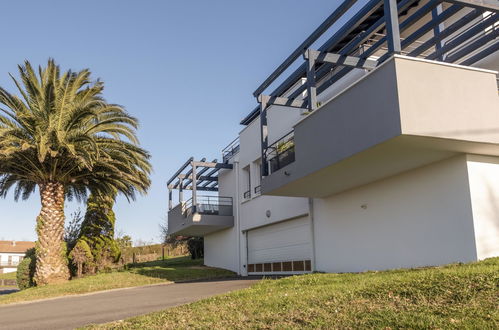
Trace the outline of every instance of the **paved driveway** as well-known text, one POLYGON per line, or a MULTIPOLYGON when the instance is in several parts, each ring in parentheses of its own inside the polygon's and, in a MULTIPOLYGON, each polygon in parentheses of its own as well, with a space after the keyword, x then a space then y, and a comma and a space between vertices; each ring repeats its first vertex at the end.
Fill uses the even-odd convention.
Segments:
POLYGON ((103 323, 144 314, 187 303, 211 296, 248 287, 255 283, 258 279, 237 279, 228 280, 182 283, 159 285, 111 291, 80 296, 66 297, 30 303, 0 306, 0 329, 70 329, 93 323, 103 323))

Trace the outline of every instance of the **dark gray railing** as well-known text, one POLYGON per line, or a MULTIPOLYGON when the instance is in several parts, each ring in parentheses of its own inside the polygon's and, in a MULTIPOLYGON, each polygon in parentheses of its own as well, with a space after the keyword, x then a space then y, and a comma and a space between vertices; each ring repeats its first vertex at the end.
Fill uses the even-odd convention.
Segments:
POLYGON ((234 140, 227 146, 222 150, 223 161, 224 163, 228 162, 231 158, 239 152, 240 148, 239 137, 234 140))
POLYGON ((211 196, 207 195, 197 195, 196 198, 196 205, 193 205, 192 198, 188 200, 183 204, 183 208, 182 212, 184 216, 188 216, 195 212, 195 213, 209 215, 218 215, 233 216, 233 202, 232 197, 211 196))
POLYGON ((291 131, 283 137, 268 147, 266 151, 265 150, 266 156, 268 169, 270 174, 294 162, 295 160, 295 152, 294 135, 294 131, 291 131))
POLYGON ((255 195, 260 195, 261 193, 261 185, 259 185, 255 187, 254 190, 255 195))

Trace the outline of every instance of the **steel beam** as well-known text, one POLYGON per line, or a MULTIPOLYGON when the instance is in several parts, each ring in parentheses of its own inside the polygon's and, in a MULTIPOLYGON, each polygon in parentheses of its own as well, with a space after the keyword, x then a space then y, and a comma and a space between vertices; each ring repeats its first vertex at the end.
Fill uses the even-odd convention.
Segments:
POLYGON ((233 165, 232 164, 218 163, 200 162, 197 162, 196 161, 192 162, 193 166, 200 167, 204 167, 222 169, 233 169, 233 165))
POLYGON ((275 105, 292 107, 299 108, 307 108, 306 105, 307 101, 303 100, 286 98, 284 97, 269 96, 267 95, 262 95, 258 97, 258 103, 262 103, 263 98, 266 98, 266 103, 267 107, 271 105, 275 105))
POLYGON ((447 55, 446 61, 453 63, 470 54, 482 47, 488 43, 499 37, 499 29, 493 29, 488 33, 470 43, 464 47, 460 49, 454 53, 447 55))
POLYGON ((366 19, 374 13, 382 4, 382 0, 370 0, 354 15, 349 19, 347 23, 343 24, 339 30, 328 40, 321 46, 319 50, 323 51, 327 51, 333 48, 341 41, 353 31, 366 19))
POLYGON ((308 108, 309 111, 314 111, 317 107, 317 96, 316 89, 315 70, 316 56, 316 52, 310 49, 308 49, 304 54, 307 60, 307 79, 306 84, 307 88, 308 108))
POLYGON ((397 0, 384 0, 384 14, 386 22, 387 39, 388 51, 391 54, 400 54, 401 50, 400 30, 399 26, 398 15, 397 0))
MULTIPOLYGON (((381 29, 385 28, 385 18, 381 17, 364 32, 360 33, 358 37, 344 47, 340 52, 340 54, 345 55, 349 54, 361 45, 365 43, 374 34, 381 29)), ((333 66, 329 64, 323 64, 316 72, 316 79, 318 80, 322 79, 325 75, 329 73, 333 66)), ((400 12, 408 9, 416 0, 403 0, 398 5, 398 11, 400 12)), ((294 93, 290 95, 290 98, 294 98, 302 92, 304 91, 304 87, 299 87, 294 93)), ((318 94, 320 94, 323 90, 329 86, 326 82, 318 88, 318 94)), ((342 77, 352 69, 348 67, 341 70, 342 77)), ((381 45, 385 42, 386 38, 385 36, 381 42, 376 43, 373 47, 377 44, 377 48, 381 47, 381 45)))
POLYGON ((183 170, 192 162, 194 158, 192 157, 190 157, 180 168, 167 182, 167 185, 174 181, 183 170))
POLYGON ((498 5, 496 0, 495 2, 496 4, 492 3, 492 1, 476 0, 445 0, 445 2, 453 3, 462 5, 468 7, 474 8, 481 9, 494 12, 499 13, 499 3, 498 5))
POLYGON ((310 50, 311 51, 303 56, 307 59, 311 54, 315 59, 318 62, 328 63, 336 65, 346 66, 350 67, 368 69, 374 69, 378 65, 378 61, 374 60, 366 59, 354 56, 345 56, 347 55, 329 53, 310 50))
POLYGON ((467 14, 455 22, 444 29, 440 34, 429 39, 408 54, 408 56, 416 57, 423 53, 438 42, 440 42, 444 39, 456 32, 476 18, 480 16, 483 12, 477 9, 467 14))
POLYGON ((173 206, 173 200, 172 193, 172 189, 168 189, 168 202, 169 210, 172 210, 173 206))
MULTIPOLYGON (((437 22, 437 21, 443 10, 442 5, 443 4, 439 4, 437 7, 432 10, 432 21, 430 22, 437 22)), ((444 27, 440 22, 433 27, 433 32, 434 36, 436 36, 440 34, 444 28, 444 27)), ((442 41, 438 41, 435 45, 435 49, 438 51, 443 46, 442 41)), ((462 6, 454 4, 451 8, 456 7, 458 11, 459 10, 463 7, 462 6)), ((439 58, 440 61, 443 61, 445 54, 442 54, 439 58)))
POLYGON ((479 33, 483 32, 486 28, 490 26, 499 20, 499 15, 491 15, 484 20, 478 24, 468 29, 460 35, 454 39, 453 39, 440 49, 427 56, 426 59, 434 60, 443 53, 447 53, 452 50, 459 46, 464 42, 473 37, 479 33))
POLYGON ((499 41, 490 46, 462 62, 461 65, 471 65, 492 54, 499 50, 499 41))
MULTIPOLYGON (((193 172, 191 172, 187 174, 188 178, 188 179, 185 184, 184 182, 184 187, 188 186, 192 181, 192 177, 189 175, 193 172)), ((203 167, 197 174, 198 178, 198 180, 200 176, 210 168, 203 167)), ((205 158, 204 157, 201 161, 203 162, 207 159, 205 158)), ((217 160, 216 159, 211 162, 217 162, 217 160)))
MULTIPOLYGON (((218 188, 214 187, 197 187, 196 190, 199 191, 204 191, 217 192, 218 190, 218 188)), ((186 187, 185 190, 189 190, 193 191, 192 186, 188 186, 190 187, 186 187)))
MULTIPOLYGON (((208 181, 212 182, 214 181, 218 181, 218 177, 208 176, 203 176, 201 175, 200 177, 199 172, 197 176, 197 181, 208 181)), ((194 176, 190 176, 189 179, 192 179, 193 177, 194 176)))
POLYGON ((191 162, 192 168, 192 187, 191 185, 192 193, 192 212, 194 215, 197 211, 197 167, 195 163, 196 162, 191 162))
POLYGON ((277 77, 285 71, 296 59, 300 57, 304 50, 308 48, 327 30, 353 5, 358 1, 356 0, 347 0, 342 2, 332 14, 301 44, 296 48, 276 70, 254 91, 253 95, 256 97, 262 93, 268 86, 274 82, 277 77))

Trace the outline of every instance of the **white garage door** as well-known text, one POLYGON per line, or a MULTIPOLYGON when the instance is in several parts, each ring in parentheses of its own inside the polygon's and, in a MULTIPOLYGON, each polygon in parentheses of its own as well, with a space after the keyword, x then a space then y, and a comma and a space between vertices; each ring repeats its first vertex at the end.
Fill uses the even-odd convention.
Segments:
POLYGON ((250 274, 273 273, 301 273, 311 271, 311 241, 310 222, 307 216, 300 218, 286 221, 248 231, 248 271, 250 274))

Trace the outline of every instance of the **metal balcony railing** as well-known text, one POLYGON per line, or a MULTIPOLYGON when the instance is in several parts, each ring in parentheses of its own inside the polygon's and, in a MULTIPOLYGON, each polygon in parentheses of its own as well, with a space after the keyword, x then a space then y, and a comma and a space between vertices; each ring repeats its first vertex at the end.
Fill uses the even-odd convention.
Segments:
POLYGON ((250 199, 251 197, 251 192, 249 189, 247 192, 246 190, 243 194, 243 198, 246 199, 250 199))
POLYGON ((228 162, 231 158, 239 152, 240 148, 240 146, 239 137, 234 140, 227 146, 222 150, 223 161, 224 163, 228 162))
POLYGON ((226 197, 203 195, 197 195, 196 198, 196 205, 193 205, 193 201, 192 198, 186 201, 183 205, 182 214, 186 217, 195 213, 209 215, 222 215, 233 216, 233 202, 232 197, 226 197))
POLYGON ((261 193, 261 185, 259 185, 255 187, 254 190, 255 195, 260 195, 261 193))
POLYGON ((17 267, 19 265, 19 261, 0 261, 0 266, 5 266, 3 267, 8 266, 17 267))
POLYGON ((294 135, 294 131, 292 131, 283 137, 267 148, 266 152, 265 150, 266 156, 268 169, 270 174, 294 162, 295 160, 295 150, 294 135))

